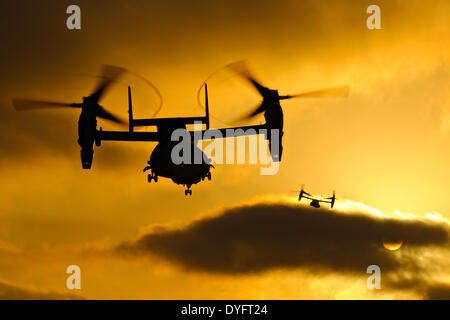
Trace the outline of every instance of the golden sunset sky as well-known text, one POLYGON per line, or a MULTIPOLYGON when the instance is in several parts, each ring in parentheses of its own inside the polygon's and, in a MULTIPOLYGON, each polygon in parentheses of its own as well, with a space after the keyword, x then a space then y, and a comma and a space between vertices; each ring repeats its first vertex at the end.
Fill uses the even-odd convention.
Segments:
MULTIPOLYGON (((0 104, 0 298, 64 298, 81 297, 91 299, 378 299, 450 297, 450 275, 445 267, 450 261, 449 249, 450 189, 450 2, 446 0, 336 1, 141 1, 44 1, 1 1, 0 104), (283 158, 277 175, 262 176, 259 165, 217 165, 211 180, 193 186, 193 196, 185 197, 183 188, 164 178, 150 185, 142 171, 156 143, 105 143, 95 150, 92 171, 82 170, 77 142, 78 110, 57 110, 17 113, 10 104, 13 97, 75 102, 92 92, 103 63, 122 66, 152 81, 163 94, 162 117, 203 115, 195 96, 203 81, 219 69, 209 82, 211 113, 221 119, 257 105, 259 97, 237 77, 222 68, 237 60, 246 60, 260 82, 285 94, 349 84, 351 93, 347 99, 307 99, 282 102, 285 117, 283 158), (333 211, 297 206, 295 192, 303 183, 309 192, 326 196, 336 189, 338 202, 333 211), (66 6, 77 3, 82 10, 81 30, 69 31, 66 27, 66 6), (66 268, 73 263, 82 269, 82 290, 66 290, 66 268), (382 290, 371 291, 366 288, 368 264, 381 264, 382 290), (382 30, 368 30, 366 8, 371 4, 380 5, 382 30), (403 241, 402 249, 391 252, 383 248, 376 235, 392 235, 403 241)), ((127 118, 126 86, 132 85, 137 116, 150 116, 158 103, 153 94, 129 73, 116 84, 101 104, 122 117, 127 118)), ((121 129, 99 119, 103 129, 121 129)), ((224 125, 212 118, 212 128, 224 125)))

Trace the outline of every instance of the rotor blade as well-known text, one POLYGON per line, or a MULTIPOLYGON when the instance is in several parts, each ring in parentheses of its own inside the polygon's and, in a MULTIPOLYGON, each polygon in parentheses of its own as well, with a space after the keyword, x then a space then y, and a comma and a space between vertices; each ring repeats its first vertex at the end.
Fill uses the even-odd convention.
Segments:
POLYGON ((96 116, 100 118, 106 119, 120 124, 124 124, 127 123, 123 120, 113 115, 109 112, 104 109, 103 107, 99 106, 98 105, 96 112, 96 116))
POLYGON ((82 104, 72 103, 65 103, 46 101, 33 100, 13 99, 12 102, 15 109, 20 111, 25 110, 45 109, 46 108, 62 108, 66 107, 79 108, 83 105, 82 104))
POLYGON ((259 106, 254 109, 255 110, 241 117, 236 121, 232 121, 235 122, 240 121, 244 121, 252 118, 253 117, 257 116, 257 115, 266 111, 266 108, 264 104, 260 104, 259 106))
POLYGON ((258 106, 253 112, 248 115, 249 119, 251 117, 253 117, 257 115, 266 111, 266 109, 265 105, 262 104, 258 106))
POLYGON ((109 65, 104 65, 103 67, 102 74, 100 77, 101 79, 98 84, 95 91, 89 96, 93 99, 96 104, 97 103, 99 102, 112 83, 122 74, 126 71, 125 69, 120 67, 109 65))
POLYGON ((269 90, 269 89, 265 87, 257 81, 255 79, 252 75, 248 68, 247 64, 243 61, 240 61, 229 64, 228 67, 229 68, 250 82, 263 97, 269 90))
POLYGON ((297 98, 304 98, 325 97, 348 97, 349 93, 349 86, 344 86, 340 87, 324 89, 306 92, 293 95, 280 96, 280 100, 286 99, 297 98))

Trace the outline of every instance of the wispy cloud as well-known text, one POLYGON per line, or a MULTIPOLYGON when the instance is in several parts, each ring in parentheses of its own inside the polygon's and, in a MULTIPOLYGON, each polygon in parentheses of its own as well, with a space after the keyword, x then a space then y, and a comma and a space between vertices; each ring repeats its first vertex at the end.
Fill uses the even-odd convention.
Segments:
POLYGON ((83 299, 81 296, 70 293, 60 293, 52 291, 46 292, 27 288, 13 284, 0 280, 0 300, 78 300, 83 299))

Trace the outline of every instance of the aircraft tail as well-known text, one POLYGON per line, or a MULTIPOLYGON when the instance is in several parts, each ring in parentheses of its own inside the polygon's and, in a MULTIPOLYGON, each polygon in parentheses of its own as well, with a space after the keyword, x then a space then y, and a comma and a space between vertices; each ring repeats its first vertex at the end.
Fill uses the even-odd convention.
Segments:
POLYGON ((206 125, 206 129, 208 130, 210 126, 209 108, 208 94, 207 85, 205 82, 205 111, 206 125))
POLYGON ((128 95, 129 111, 128 109, 129 117, 129 132, 133 132, 134 131, 133 116, 132 105, 131 88, 132 87, 128 86, 128 95))

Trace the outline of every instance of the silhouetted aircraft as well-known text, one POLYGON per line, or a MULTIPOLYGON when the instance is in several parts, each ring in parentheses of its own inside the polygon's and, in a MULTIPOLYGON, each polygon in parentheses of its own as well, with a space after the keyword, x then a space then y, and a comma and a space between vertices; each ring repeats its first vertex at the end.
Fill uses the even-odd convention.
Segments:
POLYGON ((263 97, 263 101, 259 107, 245 118, 249 118, 263 112, 267 123, 259 125, 241 126, 229 128, 210 129, 208 94, 206 82, 204 86, 205 90, 205 116, 197 117, 154 118, 140 119, 133 119, 131 88, 128 87, 129 116, 128 131, 109 131, 97 130, 97 117, 105 119, 121 124, 125 122, 104 109, 99 103, 104 94, 110 86, 120 75, 124 73, 125 69, 113 66, 104 66, 102 79, 93 93, 83 99, 83 103, 65 103, 30 100, 13 100, 14 107, 18 110, 29 110, 43 108, 65 107, 82 108, 78 123, 78 142, 81 147, 81 160, 83 169, 90 169, 92 164, 94 143, 99 147, 102 141, 150 141, 157 142, 148 162, 148 166, 144 168, 144 172, 150 170, 147 182, 158 181, 158 176, 170 178, 173 182, 186 186, 185 195, 192 195, 191 186, 206 179, 211 180, 211 161, 197 146, 197 141, 203 139, 205 132, 214 137, 233 137, 260 134, 264 131, 265 139, 269 141, 269 147, 273 161, 281 161, 282 145, 283 114, 279 100, 302 97, 344 96, 348 94, 348 87, 321 90, 294 95, 284 96, 279 96, 277 90, 272 90, 263 86, 253 78, 243 62, 239 62, 229 66, 241 75, 253 85, 263 97), (180 142, 172 140, 173 132, 179 128, 189 135, 191 144, 191 157, 201 154, 201 160, 175 164, 172 158, 172 149, 180 142), (274 129, 279 130, 277 148, 273 147, 272 135, 268 133, 274 129), (155 126, 157 131, 143 131, 135 132, 133 128, 155 126), (202 124, 202 130, 187 130, 187 124, 202 124))
POLYGON ((298 201, 301 201, 302 198, 305 198, 311 200, 310 206, 314 207, 315 208, 319 208, 320 206, 320 202, 326 203, 330 203, 331 204, 331 208, 333 208, 336 199, 335 196, 335 191, 333 191, 333 196, 328 198, 320 199, 318 199, 314 197, 310 194, 304 191, 302 185, 301 192, 300 190, 298 201))

